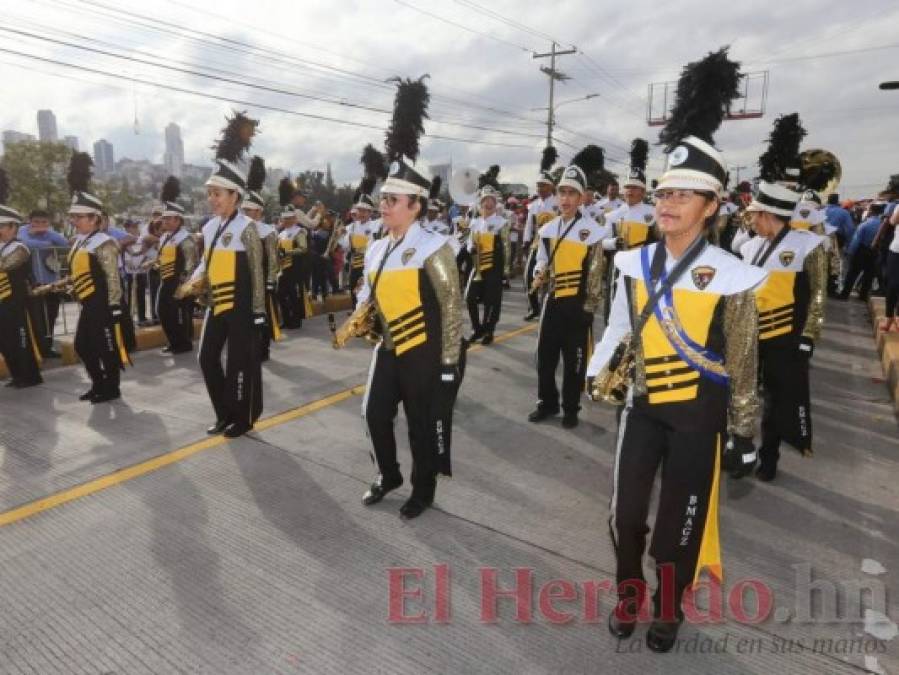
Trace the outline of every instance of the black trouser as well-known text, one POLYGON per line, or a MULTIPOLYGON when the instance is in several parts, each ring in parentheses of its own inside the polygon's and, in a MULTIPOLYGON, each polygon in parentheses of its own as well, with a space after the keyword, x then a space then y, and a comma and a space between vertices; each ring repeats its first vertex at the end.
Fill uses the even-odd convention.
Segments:
POLYGON ((267 289, 265 294, 267 325, 261 333, 260 348, 260 361, 264 362, 270 359, 270 346, 273 339, 280 339, 280 329, 281 319, 278 300, 275 291, 267 289))
POLYGON ((352 267, 349 276, 349 288, 351 295, 352 306, 354 310, 357 304, 356 291, 356 287, 359 281, 363 277, 364 267, 352 267))
POLYGON ((870 249, 861 245, 849 261, 849 268, 844 279, 842 291, 840 295, 843 299, 847 298, 853 289, 857 280, 861 275, 861 283, 859 293, 859 298, 864 300, 868 297, 874 276, 875 272, 875 253, 870 249))
POLYGON ((480 281, 474 279, 475 271, 472 271, 466 291, 466 301, 473 330, 492 336, 500 318, 502 301, 502 287, 503 279, 500 270, 488 270, 480 281), (479 304, 484 304, 484 312, 483 319, 480 318, 479 304))
POLYGON ((329 258, 319 254, 314 254, 312 258, 312 285, 311 290, 314 297, 320 294, 323 299, 327 297, 329 284, 333 279, 333 267, 329 258))
POLYGON ((892 318, 896 316, 896 309, 899 302, 899 252, 890 251, 887 255, 886 270, 886 300, 885 317, 892 318))
POLYGON ((439 355, 427 344, 414 348, 398 357, 394 351, 379 347, 375 348, 363 405, 363 413, 373 445, 375 458, 380 473, 389 480, 400 476, 394 427, 399 405, 402 401, 407 421, 409 441, 413 461, 411 479, 414 494, 425 499, 432 499, 437 473, 451 474, 449 463, 452 419, 451 404, 448 413, 440 414, 438 402, 440 371, 439 355))
POLYGON ((277 291, 284 328, 299 328, 305 315, 305 286, 303 282, 298 256, 294 256, 292 267, 284 269, 279 279, 277 291))
POLYGON ((776 467, 780 455, 779 448, 782 441, 789 443, 804 453, 812 448, 812 422, 810 413, 808 360, 801 356, 796 342, 783 338, 776 343, 761 340, 759 350, 760 370, 764 396, 761 427, 762 441, 759 451, 760 463, 766 467, 776 467))
POLYGON ((459 271, 460 289, 464 292, 466 281, 469 277, 472 270, 473 260, 469 251, 463 245, 456 257, 456 263, 459 271))
POLYGON ((253 324, 253 316, 248 312, 235 309, 216 314, 210 309, 206 312, 200 346, 199 361, 211 402, 218 420, 232 423, 253 425, 261 414, 263 405, 261 370, 259 358, 259 345, 260 333, 253 324), (225 368, 222 363, 222 353, 227 350, 225 368))
POLYGON ((540 290, 530 292, 533 282, 537 258, 537 254, 536 249, 530 251, 527 260, 525 271, 525 282, 529 306, 532 314, 538 314, 540 310, 540 302, 539 300, 540 290))
POLYGON ((179 285, 177 278, 173 277, 162 282, 157 295, 157 314, 171 350, 177 352, 192 350, 193 330, 193 298, 175 299, 174 294, 179 285))
MULTIPOLYGON (((695 579, 709 510, 717 514, 719 468, 721 448, 721 434, 713 431, 681 431, 674 429, 641 410, 631 407, 625 409, 620 419, 612 498, 610 508, 609 526, 617 562, 616 577, 620 600, 629 600, 639 596, 637 589, 644 588, 643 559, 649 527, 647 521, 652 491, 656 475, 661 465, 661 485, 655 522, 649 553, 654 558, 659 584, 654 594, 655 616, 669 620, 682 617, 681 600, 685 590, 695 579)), ((711 547, 702 553, 705 561, 719 561, 719 551, 711 547)), ((717 530, 717 517, 707 524, 717 530)))
POLYGON ((151 299, 150 308, 150 314, 153 321, 158 321, 158 316, 155 302, 160 284, 160 274, 154 270, 143 273, 126 273, 125 279, 126 286, 125 291, 129 306, 134 293, 136 297, 136 308, 138 321, 142 322, 146 320, 147 308, 147 294, 148 288, 151 299))
POLYGON ((0 302, 0 353, 3 357, 13 382, 26 385, 42 382, 36 351, 39 353, 38 340, 33 330, 29 315, 24 303, 9 300, 0 302))
POLYGON ((44 296, 28 298, 28 308, 32 322, 32 326, 37 337, 41 354, 46 357, 53 348, 53 338, 60 305, 60 295, 55 293, 49 293, 44 296))
POLYGON ((118 394, 120 382, 120 371, 122 367, 121 348, 121 329, 117 330, 108 307, 98 298, 91 298, 82 305, 78 320, 74 341, 74 348, 85 368, 92 383, 92 391, 97 394, 118 394))
POLYGON ((555 374, 560 358, 563 362, 562 408, 565 413, 577 413, 580 409, 580 400, 584 385, 585 373, 592 341, 592 326, 586 325, 580 301, 576 298, 555 299, 547 295, 540 321, 537 352, 538 388, 538 407, 542 410, 559 411, 559 391, 557 387, 555 374))

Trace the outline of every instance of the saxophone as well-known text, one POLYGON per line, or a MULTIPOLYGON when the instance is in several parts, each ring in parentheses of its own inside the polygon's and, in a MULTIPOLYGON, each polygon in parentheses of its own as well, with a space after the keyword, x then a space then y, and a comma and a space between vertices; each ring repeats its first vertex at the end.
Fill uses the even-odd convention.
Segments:
POLYGON ((30 290, 30 295, 33 297, 39 297, 53 293, 71 293, 73 289, 73 279, 68 276, 51 283, 37 286, 30 290))
POLYGON ((358 303, 356 308, 340 327, 336 326, 333 313, 328 314, 329 326, 332 333, 332 345, 334 349, 342 349, 351 338, 362 337, 372 344, 377 343, 380 339, 375 327, 376 317, 376 311, 374 303, 369 301, 358 303))
POLYGON ((204 274, 193 280, 189 280, 181 284, 175 291, 173 295, 175 299, 183 299, 189 297, 204 295, 209 288, 208 277, 204 274))
POLYGON ((632 383, 632 372, 635 355, 635 347, 632 343, 631 336, 627 334, 617 346, 604 370, 594 379, 588 393, 591 400, 604 402, 616 405, 623 405, 626 401, 627 393, 632 383))

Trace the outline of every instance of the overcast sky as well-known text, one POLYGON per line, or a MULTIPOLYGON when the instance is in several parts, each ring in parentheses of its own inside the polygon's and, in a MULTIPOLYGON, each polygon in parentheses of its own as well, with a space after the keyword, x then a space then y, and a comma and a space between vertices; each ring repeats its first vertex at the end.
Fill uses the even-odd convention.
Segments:
POLYGON ((383 82, 392 75, 417 76, 428 73, 432 99, 426 133, 468 141, 424 137, 419 166, 451 160, 457 166, 502 165, 501 180, 532 183, 545 141, 545 112, 531 110, 547 104, 548 84, 530 50, 548 52, 552 37, 582 53, 558 58, 558 68, 572 78, 556 87, 558 103, 598 93, 599 97, 568 103, 557 110, 561 162, 590 141, 606 147, 609 170, 620 171, 632 138, 645 137, 652 143, 650 177, 656 177, 661 164, 656 128, 646 125, 648 83, 676 79, 680 66, 728 43, 746 72, 769 70, 770 80, 764 118, 726 122, 715 138, 732 166, 745 166, 740 175, 751 178, 775 116, 798 111, 809 133, 802 147, 822 147, 835 152, 843 163, 842 195, 856 197, 875 193, 899 167, 899 91, 878 91, 879 82, 899 78, 899 2, 888 0, 843 2, 758 0, 724 5, 716 1, 600 3, 584 0, 525 3, 520 0, 370 0, 235 1, 159 0, 155 3, 105 0, 23 0, 7 4, 2 20, 0 128, 37 134, 36 110, 49 107, 56 113, 60 135, 77 135, 84 150, 101 136, 114 144, 116 157, 147 158, 160 163, 164 148, 163 129, 171 120, 181 125, 187 162, 210 164, 210 147, 230 108, 247 109, 262 122, 253 150, 266 158, 268 164, 294 170, 331 165, 338 183, 358 181, 358 157, 366 142, 381 148, 394 90, 383 82), (278 93, 127 61, 25 36, 23 32, 102 50, 282 90, 278 93), (9 50, 201 93, 193 95, 9 54, 9 50), (216 37, 249 45, 216 44, 216 37), (334 102, 315 101, 290 94, 327 98, 334 102), (285 112, 340 119, 343 123, 285 112))

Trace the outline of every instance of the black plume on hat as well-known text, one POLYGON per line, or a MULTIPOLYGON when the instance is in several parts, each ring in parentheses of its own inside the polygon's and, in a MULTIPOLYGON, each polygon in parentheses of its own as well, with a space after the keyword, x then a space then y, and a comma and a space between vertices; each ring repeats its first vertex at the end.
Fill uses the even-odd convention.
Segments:
POLYGON ((589 180, 591 175, 604 169, 604 150, 600 147, 592 144, 586 146, 575 155, 571 160, 571 164, 578 166, 589 180))
POLYGON ((233 116, 227 120, 226 126, 222 129, 220 138, 214 146, 216 159, 225 160, 232 163, 237 163, 250 144, 258 126, 258 120, 254 120, 246 116, 244 112, 234 112, 233 116))
POLYGON ((558 159, 558 153, 555 147, 550 145, 544 148, 541 159, 540 168, 541 171, 550 171, 552 167, 558 159))
POLYGON ((72 155, 67 172, 67 181, 69 189, 72 193, 79 192, 88 192, 91 178, 91 169, 93 162, 90 156, 85 152, 76 152, 72 155))
POLYGON ((6 204, 8 200, 10 191, 10 187, 8 175, 5 169, 0 168, 0 204, 6 204))
POLYGON ((387 178, 387 166, 384 155, 371 144, 367 144, 364 148, 360 160, 364 170, 364 176, 375 180, 387 178))
POLYGON ((266 170, 263 158, 257 156, 253 156, 250 163, 247 179, 247 190, 258 193, 263 187, 266 175, 266 170))
POLYGON ((481 189, 489 185, 499 192, 500 188, 498 177, 501 169, 499 165, 491 165, 487 171, 481 174, 478 179, 478 189, 481 189))
POLYGON ((397 83, 392 120, 386 134, 386 149, 388 160, 392 162, 404 157, 413 162, 417 159, 419 152, 419 138, 424 131, 423 121, 428 118, 427 111, 430 95, 424 81, 429 75, 424 75, 417 80, 397 78, 392 78, 388 81, 397 83))
POLYGON ((281 206, 285 206, 290 203, 296 191, 295 187, 290 178, 284 176, 279 183, 278 189, 279 197, 279 202, 281 206))
POLYGON ((720 126, 730 107, 731 101, 739 96, 740 64, 728 58, 728 47, 724 47, 716 52, 711 52, 701 60, 687 64, 683 69, 679 79, 674 105, 667 123, 659 135, 659 140, 669 154, 685 138, 692 135, 714 146, 713 135, 720 126))
POLYGON ((771 133, 768 138, 768 147, 760 157, 758 163, 761 179, 767 182, 774 182, 786 179, 788 168, 798 168, 800 164, 799 155, 799 147, 807 132, 803 129, 798 112, 786 115, 782 115, 775 120, 771 133))
POLYGON ((429 195, 429 199, 433 200, 438 198, 442 185, 442 179, 439 175, 432 178, 429 195))
POLYGON ((649 147, 648 142, 644 139, 637 138, 632 141, 630 153, 630 165, 631 169, 638 169, 642 172, 645 172, 648 159, 649 147))
POLYGON ((170 202, 176 202, 181 192, 181 187, 179 179, 174 176, 169 176, 162 186, 160 199, 163 203, 170 202))

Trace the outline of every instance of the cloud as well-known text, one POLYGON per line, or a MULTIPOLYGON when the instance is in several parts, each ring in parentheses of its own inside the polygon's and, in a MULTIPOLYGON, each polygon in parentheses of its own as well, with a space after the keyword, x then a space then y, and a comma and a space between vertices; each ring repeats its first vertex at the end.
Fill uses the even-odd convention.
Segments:
MULTIPOLYGON (((662 4, 637 0, 613 9, 582 0, 523 5, 509 0, 489 3, 370 0, 341 3, 339 10, 324 0, 289 3, 259 0, 248 13, 246 3, 222 0, 210 7, 195 0, 168 0, 153 7, 132 1, 102 7, 105 0, 41 0, 9 11, 8 22, 31 31, 119 53, 166 60, 299 93, 383 109, 391 108, 393 90, 384 82, 389 76, 430 74, 432 120, 426 127, 429 134, 465 139, 466 143, 427 137, 423 140, 422 165, 452 160, 458 166, 501 164, 505 180, 532 181, 545 140, 545 112, 531 110, 547 105, 547 80, 538 67, 548 64, 513 46, 548 51, 550 35, 565 48, 576 43, 587 55, 559 57, 558 68, 574 78, 555 87, 557 103, 599 93, 598 97, 558 107, 556 141, 563 162, 589 141, 606 146, 610 169, 620 171, 632 138, 640 136, 655 144, 658 130, 645 124, 645 99, 648 82, 675 79, 681 66, 726 43, 749 70, 770 70, 767 113, 764 119, 725 123, 715 139, 733 166, 743 166, 742 177, 755 176, 755 165, 776 114, 798 111, 810 133, 803 146, 834 150, 843 163, 845 196, 869 195, 897 170, 894 127, 899 95, 876 90, 879 81, 893 77, 896 49, 870 50, 824 58, 798 58, 892 44, 899 9, 884 0, 822 4, 808 0, 785 3, 772 0, 728 6, 706 0, 662 4), (474 10, 473 4, 534 29, 523 31, 474 10), (410 5, 458 24, 454 26, 414 9, 410 5), (232 41, 224 46, 202 33, 232 41), (153 12, 153 22, 136 18, 153 12)), ((244 107, 263 121, 254 148, 271 166, 289 169, 322 168, 330 162, 337 182, 355 183, 359 176, 358 154, 366 143, 382 144, 387 114, 220 82, 23 38, 3 42, 20 51, 252 104, 243 106, 0 54, 6 100, 16 102, 0 110, 0 128, 36 133, 36 109, 54 109, 61 134, 77 134, 84 149, 103 136, 114 144, 116 155, 162 161, 164 127, 172 120, 181 125, 187 161, 209 165, 210 147, 229 110, 244 107), (265 107, 375 126, 367 128, 269 110, 265 107), (133 133, 136 110, 140 134, 133 133)), ((650 174, 661 167, 659 149, 652 147, 650 174)))

